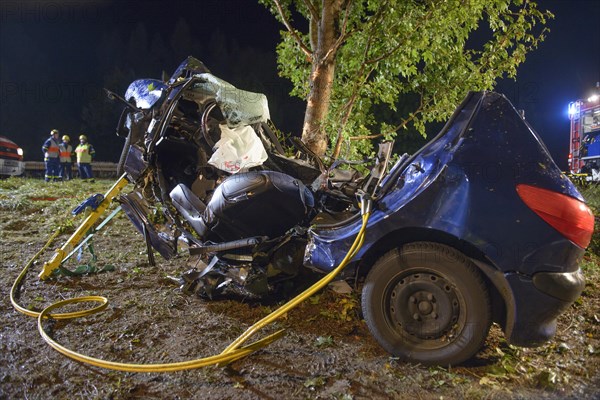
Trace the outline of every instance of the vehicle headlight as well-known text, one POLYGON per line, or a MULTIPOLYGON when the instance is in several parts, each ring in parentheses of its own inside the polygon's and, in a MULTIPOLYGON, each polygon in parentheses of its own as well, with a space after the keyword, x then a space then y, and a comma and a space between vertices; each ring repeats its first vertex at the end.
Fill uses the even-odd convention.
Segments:
POLYGON ((17 153, 19 156, 23 156, 24 152, 23 154, 23 149, 21 148, 17 148, 17 153))

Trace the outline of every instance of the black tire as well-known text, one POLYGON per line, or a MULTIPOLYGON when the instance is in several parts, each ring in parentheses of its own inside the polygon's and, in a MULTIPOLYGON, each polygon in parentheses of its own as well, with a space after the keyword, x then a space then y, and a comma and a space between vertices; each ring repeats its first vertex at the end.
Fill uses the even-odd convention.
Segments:
POLYGON ((362 311, 370 331, 382 347, 393 355, 407 361, 431 365, 456 365, 470 358, 481 349, 491 327, 491 309, 488 290, 475 266, 463 255, 451 247, 435 243, 417 242, 389 251, 376 262, 367 277, 362 292, 362 311))

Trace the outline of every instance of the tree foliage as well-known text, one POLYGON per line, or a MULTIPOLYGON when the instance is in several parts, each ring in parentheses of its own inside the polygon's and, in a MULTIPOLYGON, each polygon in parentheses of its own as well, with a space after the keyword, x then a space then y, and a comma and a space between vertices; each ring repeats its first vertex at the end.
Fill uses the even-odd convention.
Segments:
POLYGON ((526 54, 538 46, 546 34, 545 23, 553 14, 538 9, 534 2, 525 0, 260 0, 285 27, 281 32, 281 41, 277 48, 279 73, 294 84, 291 94, 308 100, 307 112, 316 102, 326 109, 319 121, 309 121, 306 116, 302 140, 307 138, 310 123, 327 142, 329 154, 336 158, 343 148, 346 158, 370 152, 372 138, 392 139, 400 130, 413 127, 424 136, 427 122, 446 120, 469 90, 491 90, 499 77, 516 77, 517 67, 525 61, 526 54), (335 73, 330 78, 331 92, 329 98, 314 96, 315 83, 323 63, 333 63, 335 73), (412 110, 399 110, 399 104, 413 98, 412 110), (331 34, 335 40, 324 40, 331 34), (352 146, 341 146, 345 142, 352 146))

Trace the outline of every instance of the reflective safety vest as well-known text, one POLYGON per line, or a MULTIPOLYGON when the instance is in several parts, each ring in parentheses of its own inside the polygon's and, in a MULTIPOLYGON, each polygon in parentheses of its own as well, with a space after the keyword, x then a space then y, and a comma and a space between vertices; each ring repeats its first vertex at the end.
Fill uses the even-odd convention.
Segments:
POLYGON ((95 151, 92 146, 88 143, 84 143, 86 144, 82 144, 78 145, 75 151, 77 156, 77 163, 91 163, 92 159, 92 157, 95 153, 95 151))
POLYGON ((57 160, 59 157, 59 153, 60 151, 58 142, 56 141, 51 137, 45 141, 42 147, 42 151, 44 152, 45 160, 52 159, 56 158, 57 160))
POLYGON ((73 149, 71 145, 67 143, 64 142, 60 144, 60 162, 63 163, 72 163, 72 155, 73 149))

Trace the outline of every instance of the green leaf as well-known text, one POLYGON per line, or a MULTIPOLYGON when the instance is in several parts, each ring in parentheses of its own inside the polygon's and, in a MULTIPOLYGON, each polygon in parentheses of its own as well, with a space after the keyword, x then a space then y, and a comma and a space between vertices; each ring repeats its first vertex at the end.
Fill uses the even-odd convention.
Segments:
POLYGON ((316 338, 315 344, 316 346, 321 348, 322 347, 324 348, 333 346, 334 341, 333 343, 333 338, 330 336, 320 336, 316 338))
POLYGON ((543 371, 536 375, 534 379, 536 386, 546 389, 555 389, 558 379, 556 373, 553 371, 543 371))
POLYGON ((313 389, 319 387, 321 387, 325 385, 326 381, 323 377, 316 377, 314 378, 310 378, 305 381, 304 384, 305 387, 313 389))

